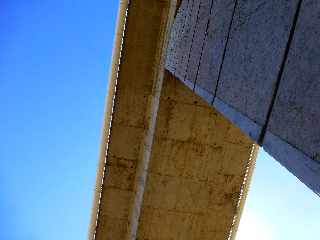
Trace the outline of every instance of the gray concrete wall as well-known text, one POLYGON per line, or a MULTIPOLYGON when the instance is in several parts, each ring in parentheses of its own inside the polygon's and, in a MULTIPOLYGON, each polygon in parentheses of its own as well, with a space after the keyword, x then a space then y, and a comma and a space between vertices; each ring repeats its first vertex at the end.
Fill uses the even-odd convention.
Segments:
MULTIPOLYGON (((267 0, 230 0, 226 1, 218 0, 200 1, 199 11, 186 12, 183 8, 178 12, 177 19, 184 15, 186 25, 182 29, 176 24, 173 29, 174 33, 183 32, 186 39, 193 39, 182 53, 178 51, 174 52, 175 66, 174 70, 169 56, 165 67, 204 99, 227 117, 250 137, 261 145, 283 165, 316 193, 320 194, 320 129, 317 124, 320 117, 320 79, 320 38, 319 27, 320 2, 315 0, 295 0, 289 1, 267 0), (193 22, 189 32, 184 31, 197 16, 196 27, 193 22), (211 10, 201 11, 202 7, 211 5, 211 10), (187 55, 191 58, 186 62, 183 57, 187 55), (202 27, 207 24, 207 28, 202 27)), ((170 41, 180 46, 175 35, 172 35, 170 41)), ((189 3, 193 0, 184 0, 181 4, 189 3)))
POLYGON ((281 163, 291 169, 290 159, 295 159, 300 156, 301 161, 296 160, 295 166, 291 171, 301 179, 304 179, 308 185, 319 193, 320 191, 320 128, 319 124, 320 116, 320 21, 319 17, 320 13, 320 2, 316 0, 307 0, 302 2, 301 8, 292 41, 282 76, 281 77, 279 88, 271 114, 264 143, 268 152, 272 154, 279 153, 279 159, 281 163), (281 153, 273 147, 278 139, 283 139, 277 148, 287 149, 281 153))

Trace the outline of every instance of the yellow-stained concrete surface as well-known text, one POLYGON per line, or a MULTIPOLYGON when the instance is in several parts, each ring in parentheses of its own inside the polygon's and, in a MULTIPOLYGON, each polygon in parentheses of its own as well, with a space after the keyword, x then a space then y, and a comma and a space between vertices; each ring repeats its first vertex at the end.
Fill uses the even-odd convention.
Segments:
POLYGON ((171 7, 175 6, 174 1, 148 0, 132 0, 129 6, 126 28, 116 90, 114 102, 112 117, 110 112, 106 121, 104 134, 108 134, 109 125, 111 120, 110 136, 103 137, 101 164, 103 161, 103 152, 108 143, 105 165, 99 164, 97 188, 100 192, 96 195, 89 239, 108 240, 138 239, 142 240, 179 239, 227 239, 231 228, 236 229, 237 221, 234 221, 234 216, 239 213, 243 205, 238 202, 252 150, 252 142, 229 122, 172 76, 167 73, 163 76, 164 71, 162 61, 166 45, 166 40, 174 12, 171 7), (102 175, 100 169, 105 169, 102 175))
POLYGON ((92 206, 90 224, 89 223, 88 239, 93 239, 95 236, 96 229, 99 213, 102 183, 104 178, 105 173, 106 161, 106 152, 108 144, 109 138, 110 124, 112 120, 113 101, 115 94, 115 88, 117 80, 119 65, 119 61, 121 54, 121 48, 126 18, 126 12, 128 5, 128 1, 124 0, 119 0, 119 4, 117 20, 116 28, 115 32, 114 43, 111 62, 110 66, 109 77, 108 90, 108 94, 106 98, 104 114, 103 125, 101 135, 101 141, 100 146, 99 157, 97 167, 96 180, 94 192, 94 198, 92 206))
MULTIPOLYGON (((130 239, 135 236, 135 229, 140 213, 139 196, 143 197, 144 182, 140 182, 144 172, 138 169, 141 165, 143 169, 148 157, 148 152, 152 144, 152 119, 155 123, 156 113, 153 108, 158 105, 155 96, 160 95, 161 83, 159 87, 158 81, 163 79, 162 55, 171 22, 174 15, 175 1, 143 0, 130 1, 123 47, 115 96, 108 147, 107 152, 105 173, 101 185, 101 197, 98 201, 97 218, 96 225, 89 235, 89 239, 104 239, 117 240, 130 239)), ((104 124, 109 126, 109 121, 104 124)))
POLYGON ((224 240, 228 239, 234 217, 238 211, 238 202, 252 150, 253 142, 221 115, 209 106, 178 80, 166 73, 161 97, 156 128, 144 198, 140 220, 137 239, 145 240, 190 239, 201 239, 224 240))

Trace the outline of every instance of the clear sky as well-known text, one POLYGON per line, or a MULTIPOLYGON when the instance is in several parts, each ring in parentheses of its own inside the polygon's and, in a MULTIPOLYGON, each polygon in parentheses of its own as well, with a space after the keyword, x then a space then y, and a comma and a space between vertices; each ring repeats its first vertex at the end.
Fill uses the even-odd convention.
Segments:
MULTIPOLYGON (((0 146, 0 240, 43 240, 86 239, 91 208, 106 88, 118 0, 75 1, 39 0, 1 0, 0 7, 0 106, 1 111, 0 126, 1 139, 0 146)), ((319 227, 320 199, 277 163, 262 152, 259 157, 250 192, 241 223, 238 240, 289 240, 313 239, 319 227)))
POLYGON ((0 126, 1 140, 0 147, 0 240, 77 240, 86 239, 91 208, 104 104, 113 39, 118 4, 118 0, 97 0, 93 1, 79 0, 50 0, 0 0, 0 106, 1 111, 0 126))
POLYGON ((307 240, 319 239, 320 215, 320 198, 277 162, 272 157, 262 150, 259 153, 249 192, 243 213, 239 228, 238 235, 236 240, 307 240))

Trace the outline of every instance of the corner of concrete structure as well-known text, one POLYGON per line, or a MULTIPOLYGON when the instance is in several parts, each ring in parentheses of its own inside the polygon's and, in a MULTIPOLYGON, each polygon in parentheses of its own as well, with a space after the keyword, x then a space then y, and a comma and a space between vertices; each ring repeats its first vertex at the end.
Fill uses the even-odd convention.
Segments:
POLYGON ((211 104, 213 102, 214 96, 213 94, 207 91, 201 87, 199 85, 195 84, 194 89, 195 93, 202 97, 208 104, 211 104))
POLYGON ((320 196, 320 163, 310 158, 306 155, 283 140, 268 131, 265 136, 263 144, 263 148, 281 164, 293 174, 302 182, 313 191, 320 196))
POLYGON ((215 97, 213 104, 214 107, 221 113, 225 116, 233 123, 237 126, 246 134, 257 143, 261 133, 262 127, 253 121, 222 101, 217 97, 215 97))

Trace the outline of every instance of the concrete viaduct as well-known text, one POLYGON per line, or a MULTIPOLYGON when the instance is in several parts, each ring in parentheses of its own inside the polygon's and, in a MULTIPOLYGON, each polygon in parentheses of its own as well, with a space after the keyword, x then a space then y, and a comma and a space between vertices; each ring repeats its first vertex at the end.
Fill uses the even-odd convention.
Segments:
POLYGON ((183 239, 221 240, 234 239, 247 193, 259 145, 267 151, 286 168, 318 195, 320 191, 320 30, 320 2, 316 0, 176 0, 120 0, 119 9, 109 83, 93 207, 88 240, 154 240, 183 239))

